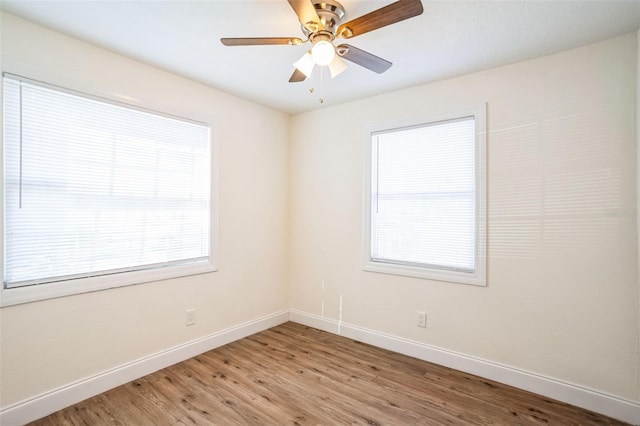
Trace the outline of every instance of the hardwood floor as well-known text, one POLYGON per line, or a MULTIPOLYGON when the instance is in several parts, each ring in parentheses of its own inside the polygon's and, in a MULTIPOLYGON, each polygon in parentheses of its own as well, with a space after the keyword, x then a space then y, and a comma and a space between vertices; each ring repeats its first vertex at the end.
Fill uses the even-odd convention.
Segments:
POLYGON ((211 351, 106 392, 32 423, 39 426, 50 425, 333 425, 356 424, 379 425, 616 425, 624 424, 610 418, 494 382, 293 323, 289 322, 211 351))

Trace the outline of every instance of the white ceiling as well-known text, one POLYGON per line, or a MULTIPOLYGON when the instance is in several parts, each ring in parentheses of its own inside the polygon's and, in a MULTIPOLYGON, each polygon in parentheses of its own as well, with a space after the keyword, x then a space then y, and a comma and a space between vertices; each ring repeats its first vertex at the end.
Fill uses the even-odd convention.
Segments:
MULTIPOLYGON (((351 62, 347 71, 331 81, 326 73, 314 72, 313 79, 300 83, 288 83, 295 62, 310 46, 275 46, 225 47, 218 40, 222 37, 303 37, 297 18, 286 0, 177 0, 169 1, 147 0, 1 0, 3 10, 113 51, 287 113, 301 112, 532 58, 595 42, 637 30, 640 26, 640 1, 423 1, 424 14, 352 39, 348 43, 391 61, 394 65, 386 73, 378 75, 351 62)), ((344 22, 388 4, 392 0, 341 0, 347 14, 344 22)))

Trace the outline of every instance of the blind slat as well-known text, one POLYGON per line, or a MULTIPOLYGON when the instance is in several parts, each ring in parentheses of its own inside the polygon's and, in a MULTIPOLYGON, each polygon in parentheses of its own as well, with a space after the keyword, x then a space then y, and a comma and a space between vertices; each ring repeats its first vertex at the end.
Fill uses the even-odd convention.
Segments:
POLYGON ((210 130, 207 126, 141 111, 21 81, 5 76, 3 82, 5 153, 5 287, 14 287, 126 271, 138 270, 207 260, 210 253, 210 130))
POLYGON ((474 117, 459 119, 392 131, 378 132, 372 135, 372 149, 371 240, 371 257, 373 261, 403 265, 471 272, 475 271, 475 126, 474 117))

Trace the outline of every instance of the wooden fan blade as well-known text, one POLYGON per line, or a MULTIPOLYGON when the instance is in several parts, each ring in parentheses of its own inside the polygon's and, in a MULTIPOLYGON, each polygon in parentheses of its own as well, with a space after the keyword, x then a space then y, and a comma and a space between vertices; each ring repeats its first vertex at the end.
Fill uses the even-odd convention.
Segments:
POLYGON ((289 80, 290 83, 298 82, 302 82, 303 81, 307 78, 306 75, 297 69, 295 69, 289 80))
POLYGON ((298 17, 300 23, 306 28, 308 23, 312 22, 318 25, 317 31, 322 29, 321 20, 317 14, 315 8, 313 4, 310 0, 288 0, 290 5, 298 17))
POLYGON ((304 42, 299 38, 295 38, 273 37, 271 38, 263 37, 261 38, 222 38, 220 39, 223 45, 228 46, 238 46, 261 45, 296 45, 304 42))
POLYGON ((376 29, 408 19, 421 14, 424 10, 420 0, 400 0, 364 15, 339 26, 336 34, 341 37, 346 38, 351 38, 371 31, 376 29))
POLYGON ((391 67, 392 63, 365 51, 347 44, 341 44, 335 49, 339 52, 344 52, 340 56, 345 59, 350 61, 379 74, 383 73, 391 67))

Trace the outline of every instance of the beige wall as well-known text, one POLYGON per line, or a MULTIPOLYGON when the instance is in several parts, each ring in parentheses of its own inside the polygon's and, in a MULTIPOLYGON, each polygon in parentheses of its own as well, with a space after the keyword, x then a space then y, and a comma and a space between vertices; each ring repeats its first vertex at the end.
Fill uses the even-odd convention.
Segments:
POLYGON ((340 295, 343 301, 342 321, 348 323, 495 362, 635 401, 640 400, 638 381, 638 282, 637 278, 635 144, 636 35, 632 34, 559 54, 293 116, 290 146, 290 304, 293 309, 338 320, 340 295), (363 160, 367 128, 413 120, 418 124, 423 116, 487 101, 488 105, 488 287, 478 287, 367 272, 361 270, 363 207, 363 160), (416 310, 426 310, 429 324, 425 330, 416 326, 416 310))
POLYGON ((338 320, 339 295, 343 295, 343 321, 518 368, 640 402, 638 344, 640 331, 636 218, 635 135, 636 37, 631 35, 548 57, 303 114, 292 118, 50 31, 3 13, 1 57, 3 70, 112 97, 212 123, 220 146, 220 272, 8 307, 0 309, 0 408, 157 352, 288 307, 338 320), (363 151, 368 126, 400 122, 486 101, 488 105, 488 182, 489 240, 488 286, 484 288, 365 272, 361 270, 363 151), (184 327, 186 308, 197 308, 197 326, 184 327), (415 310, 427 310, 428 328, 415 327, 415 310), (316 132, 325 126, 334 132, 316 132))
POLYGON ((287 308, 286 267, 287 146, 289 122, 288 116, 228 95, 213 89, 119 56, 24 21, 8 14, 2 14, 2 66, 4 71, 144 105, 151 108, 212 123, 220 148, 220 244, 219 271, 215 273, 151 283, 9 307, 0 309, 0 391, 2 407, 178 345, 287 308), (189 308, 196 308, 197 325, 185 327, 185 310, 189 308))

